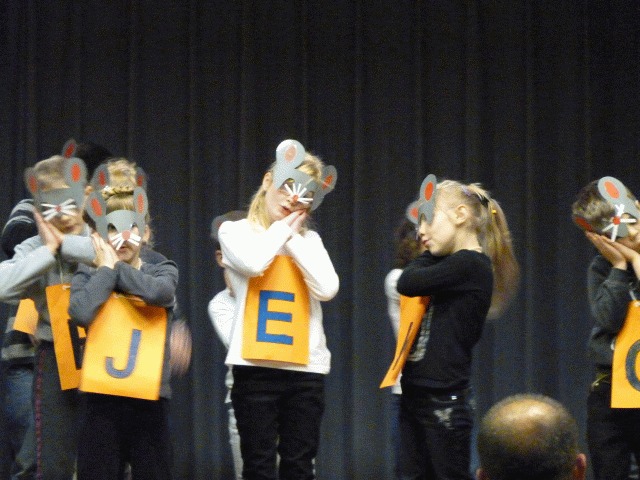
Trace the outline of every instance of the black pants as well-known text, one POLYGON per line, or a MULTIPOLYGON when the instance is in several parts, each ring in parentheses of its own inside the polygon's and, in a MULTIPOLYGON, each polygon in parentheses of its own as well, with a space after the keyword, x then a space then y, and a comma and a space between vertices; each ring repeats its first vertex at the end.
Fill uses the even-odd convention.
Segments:
POLYGON ((111 480, 120 478, 122 467, 126 460, 131 464, 132 480, 171 480, 172 450, 169 429, 169 401, 163 398, 154 401, 115 396, 95 394, 86 394, 86 412, 82 423, 78 448, 78 480, 111 480))
POLYGON ((593 382, 587 402, 587 436, 592 468, 595 480, 628 480, 631 467, 631 454, 635 456, 636 462, 640 462, 640 409, 611 408, 611 382, 610 378, 593 382))
POLYGON ((241 441, 241 449, 243 460, 243 479, 250 480, 310 480, 315 478, 313 462, 318 450, 321 420, 324 409, 324 375, 319 374, 258 367, 234 366, 233 370, 234 380, 231 396, 241 441), (277 466, 277 453, 280 457, 279 470, 277 466))
POLYGON ((401 445, 399 467, 399 479, 406 480, 471 480, 469 469, 470 459, 471 434, 473 423, 473 410, 468 400, 468 391, 441 393, 437 394, 411 390, 403 387, 400 414, 400 431, 401 445))

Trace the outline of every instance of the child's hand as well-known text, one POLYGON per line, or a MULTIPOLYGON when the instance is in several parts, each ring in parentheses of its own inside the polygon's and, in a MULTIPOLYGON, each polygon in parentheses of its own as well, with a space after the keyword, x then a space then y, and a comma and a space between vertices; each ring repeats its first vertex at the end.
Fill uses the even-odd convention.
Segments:
POLYGON ((596 248, 612 265, 615 268, 626 270, 628 260, 620 247, 623 249, 632 250, 616 242, 612 241, 606 236, 591 232, 585 232, 588 239, 596 248))
POLYGON ((40 214, 37 210, 33 212, 38 232, 44 245, 50 250, 53 255, 57 253, 62 243, 64 236, 58 229, 49 222, 45 221, 40 214))
POLYGON ((298 234, 305 220, 307 219, 308 215, 306 210, 297 210, 288 215, 284 220, 291 228, 294 234, 298 234))
POLYGON ((192 350, 192 344, 191 333, 184 320, 179 320, 172 323, 170 337, 170 359, 169 363, 172 374, 182 376, 188 369, 190 362, 192 350))
POLYGON ((115 267, 115 263, 119 260, 115 251, 111 245, 104 241, 100 235, 94 232, 91 236, 92 241, 96 254, 93 264, 98 268, 101 267, 105 267, 113 269, 115 267))

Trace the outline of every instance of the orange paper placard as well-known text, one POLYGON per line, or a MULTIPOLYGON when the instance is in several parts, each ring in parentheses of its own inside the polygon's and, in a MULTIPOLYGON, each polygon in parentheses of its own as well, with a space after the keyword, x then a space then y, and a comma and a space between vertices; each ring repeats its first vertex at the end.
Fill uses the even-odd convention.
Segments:
POLYGON ((146 305, 138 299, 117 294, 112 294, 99 311, 88 330, 81 376, 80 390, 89 392, 153 400, 158 400, 160 391, 165 343, 167 331, 167 315, 166 308, 146 305))
POLYGON ((34 303, 32 299, 27 298, 20 300, 14 323, 13 329, 22 332, 29 334, 34 335, 36 330, 39 316, 34 303))
POLYGON ((421 325, 423 317, 428 305, 430 297, 412 297, 400 296, 400 322, 397 343, 394 358, 380 386, 382 388, 395 385, 396 382, 403 368, 411 348, 421 325))
POLYGON ((632 301, 629 306, 625 322, 615 341, 612 375, 612 385, 611 408, 640 408, 640 309, 640 302, 632 301))
POLYGON ((46 287, 46 296, 54 343, 54 347, 59 374, 60 382, 62 390, 77 388, 79 384, 82 364, 82 351, 84 344, 85 332, 84 328, 78 326, 71 321, 68 314, 68 310, 70 295, 70 286, 66 284, 59 284, 46 287))
POLYGON ((285 256, 277 256, 262 276, 251 278, 249 282, 244 318, 242 355, 244 359, 278 361, 306 365, 309 360, 309 319, 310 313, 309 292, 301 272, 291 257, 285 256))

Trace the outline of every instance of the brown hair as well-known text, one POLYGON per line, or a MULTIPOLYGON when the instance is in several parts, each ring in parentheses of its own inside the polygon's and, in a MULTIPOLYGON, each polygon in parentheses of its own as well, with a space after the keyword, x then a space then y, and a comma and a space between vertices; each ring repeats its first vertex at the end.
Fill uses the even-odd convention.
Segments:
POLYGON ((395 255, 393 267, 403 269, 406 265, 420 254, 420 243, 417 237, 416 230, 416 225, 412 222, 405 219, 396 230, 395 235, 395 255))
MULTIPOLYGON (((615 215, 615 210, 614 206, 603 198, 600 193, 598 187, 598 180, 594 180, 582 188, 577 194, 576 199, 572 205, 572 213, 574 220, 581 228, 587 227, 580 219, 585 220, 590 229, 600 233, 610 224, 611 220, 615 215)), ((632 201, 636 201, 635 196, 627 189, 627 195, 632 201)))

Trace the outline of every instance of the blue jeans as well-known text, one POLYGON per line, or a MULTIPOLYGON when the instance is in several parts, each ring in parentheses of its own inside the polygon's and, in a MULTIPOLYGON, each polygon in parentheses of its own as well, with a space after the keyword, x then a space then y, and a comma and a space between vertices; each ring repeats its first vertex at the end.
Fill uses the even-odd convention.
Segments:
POLYGON ((61 390, 53 343, 42 340, 36 349, 36 362, 34 372, 34 402, 37 455, 37 478, 47 480, 70 480, 74 477, 77 449, 77 438, 79 426, 80 400, 77 389, 61 390))
POLYGON ((473 410, 469 402, 467 391, 440 393, 432 393, 408 390, 403 384, 403 392, 401 401, 400 422, 401 447, 399 468, 401 480, 425 480, 429 479, 446 480, 471 480, 470 470, 471 436, 473 421, 473 410))
POLYGON ((35 479, 36 457, 34 419, 32 400, 33 366, 27 365, 15 365, 4 369, 4 393, 5 435, 10 452, 10 456, 12 460, 11 475, 11 480, 35 479))

